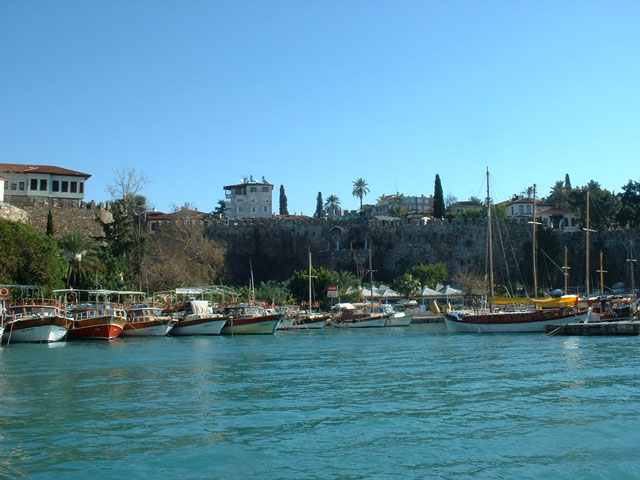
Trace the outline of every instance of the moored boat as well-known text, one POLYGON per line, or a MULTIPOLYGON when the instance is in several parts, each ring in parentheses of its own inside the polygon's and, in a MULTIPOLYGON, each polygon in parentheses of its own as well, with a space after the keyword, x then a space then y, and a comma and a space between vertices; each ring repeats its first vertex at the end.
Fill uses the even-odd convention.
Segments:
POLYGON ((3 337, 6 342, 28 342, 47 343, 60 341, 64 339, 73 323, 72 319, 67 316, 61 304, 54 299, 23 299, 7 307, 7 322, 3 337))
POLYGON ((374 328, 385 327, 389 318, 392 313, 381 313, 367 312, 360 306, 348 303, 339 303, 334 306, 335 313, 331 320, 330 326, 340 328, 374 328))
POLYGON ((284 318, 285 314, 276 311, 272 309, 266 309, 260 306, 244 305, 239 305, 225 309, 225 315, 227 320, 227 324, 222 330, 222 335, 238 335, 251 334, 262 335, 274 333, 280 321, 284 318))
POLYGON ((291 330, 314 329, 321 329, 325 327, 332 316, 327 313, 318 313, 298 312, 289 315, 281 321, 277 328, 279 330, 291 330))
POLYGON ((171 335, 219 335, 227 320, 225 316, 218 313, 214 313, 209 302, 205 300, 190 300, 181 305, 178 310, 174 315, 177 317, 177 321, 174 325, 171 331, 171 335))
POLYGON ((127 322, 126 317, 126 313, 122 305, 108 302, 102 303, 85 303, 72 306, 71 311, 74 321, 73 326, 69 331, 67 338, 71 340, 76 339, 96 339, 111 340, 119 336, 122 332, 127 322))
POLYGON ((136 304, 129 306, 126 310, 127 316, 126 323, 122 332, 122 336, 162 336, 166 335, 171 331, 177 320, 168 315, 163 315, 160 308, 151 306, 147 304, 136 304))
POLYGON ((382 313, 389 313, 391 314, 388 320, 387 319, 386 327, 401 327, 410 326, 413 319, 413 315, 408 315, 405 311, 403 305, 397 305, 383 304, 379 306, 382 313))

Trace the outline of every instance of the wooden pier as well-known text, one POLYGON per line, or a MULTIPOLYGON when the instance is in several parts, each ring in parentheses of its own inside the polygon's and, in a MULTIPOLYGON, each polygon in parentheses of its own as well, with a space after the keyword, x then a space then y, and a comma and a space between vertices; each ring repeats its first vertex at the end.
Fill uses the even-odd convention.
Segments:
POLYGON ((640 335, 640 321, 613 321, 611 322, 575 323, 571 323, 559 325, 546 325, 546 336, 565 335, 640 335))

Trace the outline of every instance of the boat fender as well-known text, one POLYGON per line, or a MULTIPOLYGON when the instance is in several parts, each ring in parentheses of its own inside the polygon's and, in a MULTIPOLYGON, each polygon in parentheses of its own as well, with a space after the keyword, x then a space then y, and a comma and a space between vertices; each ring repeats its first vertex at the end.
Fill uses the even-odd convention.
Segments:
POLYGON ((307 306, 307 305, 306 301, 302 301, 301 303, 301 307, 303 307, 303 308, 307 306))
POLYGON ((8 297, 9 293, 8 288, 4 287, 3 287, 1 288, 0 289, 0 297, 8 297))
POLYGON ((67 299, 72 302, 76 299, 76 294, 72 292, 67 295, 67 299))

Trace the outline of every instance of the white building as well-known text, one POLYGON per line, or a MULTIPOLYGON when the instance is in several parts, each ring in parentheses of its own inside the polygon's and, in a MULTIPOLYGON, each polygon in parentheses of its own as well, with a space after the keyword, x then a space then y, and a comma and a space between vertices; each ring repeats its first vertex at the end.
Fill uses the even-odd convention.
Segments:
POLYGON ((4 196, 5 186, 7 179, 5 176, 1 175, 0 176, 0 204, 4 202, 4 196))
MULTIPOLYGON (((431 212, 433 209, 433 196, 427 197, 423 195, 417 196, 407 196, 401 195, 402 206, 406 212, 431 212)), ((377 203, 374 207, 374 214, 387 214, 391 212, 393 208, 397 203, 398 194, 394 195, 383 195, 377 199, 377 203)))
POLYGON ((39 165, 9 164, 0 163, 0 172, 6 179, 3 186, 4 200, 17 205, 41 201, 45 199, 65 199, 81 202, 84 198, 84 188, 85 182, 91 175, 55 166, 39 165))
POLYGON ((249 178, 243 178, 243 182, 239 184, 224 186, 226 207, 225 210, 225 218, 233 219, 254 218, 272 218, 272 197, 273 185, 267 182, 263 176, 261 182, 255 181, 251 175, 249 178))

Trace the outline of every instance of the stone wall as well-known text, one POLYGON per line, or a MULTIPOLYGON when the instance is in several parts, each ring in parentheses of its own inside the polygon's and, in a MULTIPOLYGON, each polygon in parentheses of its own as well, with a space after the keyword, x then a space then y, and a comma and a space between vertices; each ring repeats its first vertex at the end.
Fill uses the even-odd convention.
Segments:
POLYGON ((6 203, 0 203, 0 218, 13 222, 28 223, 29 217, 28 213, 22 209, 6 203))
POLYGON ((70 200, 56 200, 49 202, 45 198, 43 202, 36 202, 22 207, 28 214, 29 218, 27 223, 39 232, 46 232, 47 219, 49 210, 52 210, 55 235, 57 237, 75 231, 82 231, 94 238, 104 238, 104 233, 102 227, 95 219, 99 218, 107 224, 113 220, 112 215, 102 203, 97 205, 93 202, 87 203, 70 200))
MULTIPOLYGON (((296 220, 263 220, 209 222, 205 226, 206 234, 227 246, 228 282, 236 284, 248 284, 251 261, 256 282, 272 279, 285 281, 293 271, 307 268, 307 251, 311 248, 314 266, 362 273, 368 266, 368 247, 372 247, 372 261, 376 280, 389 282, 415 264, 444 262, 449 272, 471 271, 481 275, 485 272, 487 227, 483 219, 419 221, 381 221, 361 219, 349 222, 324 219, 296 220)), ((494 232, 494 261, 497 284, 532 283, 532 234, 530 225, 509 221, 500 221, 494 232)), ((586 276, 584 232, 563 233, 540 231, 538 237, 538 276, 540 285, 563 286, 562 268, 564 246, 568 248, 572 285, 584 285, 586 276)), ((599 251, 603 249, 606 269, 605 286, 619 281, 629 284, 629 240, 636 244, 640 239, 636 230, 624 230, 591 234, 591 290, 599 286, 599 251)))

